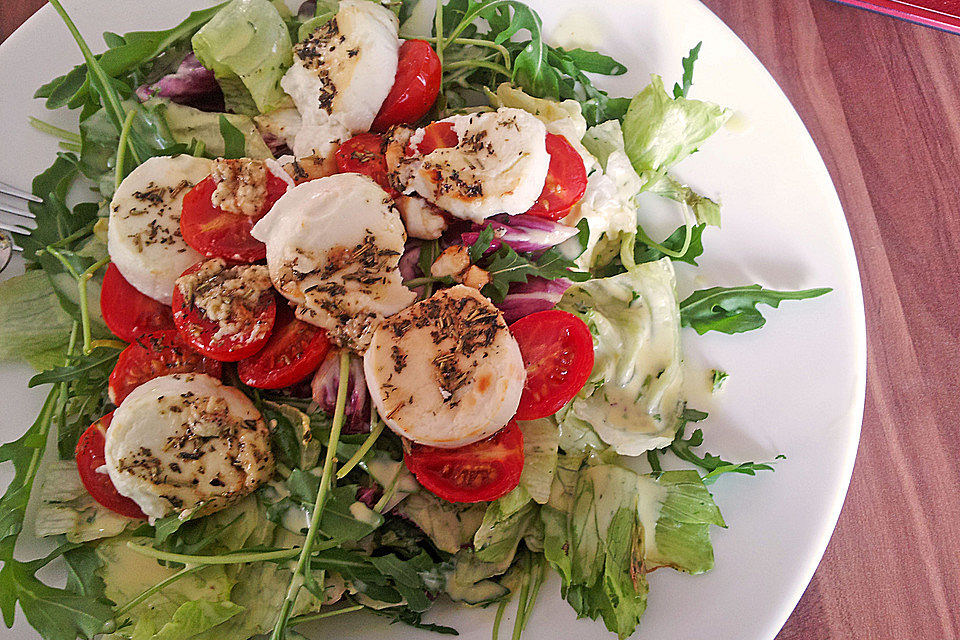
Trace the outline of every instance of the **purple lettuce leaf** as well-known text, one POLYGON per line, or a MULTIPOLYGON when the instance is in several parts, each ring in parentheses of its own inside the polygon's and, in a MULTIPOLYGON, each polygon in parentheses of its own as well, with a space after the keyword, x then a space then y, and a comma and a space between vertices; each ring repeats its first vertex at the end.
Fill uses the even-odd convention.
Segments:
POLYGON ((485 227, 492 227, 494 231, 494 238, 488 253, 495 251, 505 242, 518 253, 543 251, 561 243, 577 234, 577 229, 545 218, 524 214, 510 216, 499 216, 486 220, 482 224, 474 226, 471 230, 461 234, 461 241, 469 247, 479 238, 480 231, 485 227))
MULTIPOLYGON (((345 409, 346 420, 341 432, 346 435, 370 433, 370 413, 367 387, 361 358, 351 355, 348 382, 347 401, 345 409)), ((332 348, 315 375, 312 382, 313 399, 325 413, 332 415, 335 409, 340 378, 339 373, 340 351, 332 348)))
POLYGON ((174 102, 207 111, 224 111, 224 97, 213 71, 203 67, 195 55, 191 53, 183 59, 175 72, 164 76, 154 83, 141 85, 136 91, 137 97, 143 102, 155 96, 169 99, 174 102))
POLYGON ((550 280, 538 277, 530 277, 526 283, 513 283, 503 301, 497 304, 508 324, 533 313, 554 308, 559 302, 565 291, 572 285, 571 281, 564 278, 550 280))

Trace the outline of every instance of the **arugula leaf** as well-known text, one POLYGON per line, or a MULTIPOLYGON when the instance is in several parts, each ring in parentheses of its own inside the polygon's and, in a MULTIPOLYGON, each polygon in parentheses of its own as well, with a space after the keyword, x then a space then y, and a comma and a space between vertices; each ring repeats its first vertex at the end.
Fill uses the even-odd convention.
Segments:
POLYGON ((760 328, 765 324, 765 319, 756 307, 760 303, 776 308, 783 300, 800 300, 818 297, 830 292, 831 288, 819 288, 796 291, 776 291, 763 288, 758 284, 735 287, 715 287, 694 292, 680 304, 682 326, 692 327, 701 335, 711 330, 729 334, 744 332, 760 328))
MULTIPOLYGON (((672 260, 698 266, 696 259, 703 254, 702 234, 706 224, 699 224, 692 227, 691 232, 691 240, 686 252, 679 257, 669 256, 658 249, 647 245, 637 239, 634 251, 634 257, 636 264, 655 261, 667 256, 672 260)), ((678 252, 682 249, 687 229, 682 225, 660 244, 667 249, 678 252)))
POLYGON ((494 239, 494 230, 492 226, 484 226, 480 231, 477 239, 468 249, 469 256, 472 263, 476 263, 489 249, 494 239))
POLYGON ((504 243, 498 250, 486 258, 483 268, 491 275, 491 282, 484 287, 484 293, 496 303, 501 302, 507 294, 510 284, 515 282, 526 283, 530 277, 535 276, 551 280, 561 278, 566 278, 576 281, 583 281, 591 277, 588 273, 576 271, 574 262, 565 257, 557 248, 551 248, 534 260, 519 254, 508 245, 504 243))
POLYGON ((226 116, 221 114, 219 117, 219 129, 224 142, 225 149, 223 157, 230 159, 236 159, 245 157, 246 142, 244 134, 228 120, 226 116))
POLYGON ((719 392, 722 388, 729 376, 727 372, 713 368, 711 371, 711 377, 712 383, 711 387, 714 394, 719 392))
POLYGON ((455 636, 459 635, 458 631, 451 627, 430 623, 426 623, 422 621, 422 613, 414 611, 405 607, 391 607, 384 609, 370 609, 371 612, 384 617, 391 618, 391 624, 402 623, 414 628, 439 634, 440 635, 451 635, 455 636))
MULTIPOLYGON (((94 57, 108 77, 117 78, 133 72, 146 78, 148 74, 160 77, 165 71, 153 68, 163 61, 156 61, 158 57, 168 57, 165 53, 172 49, 182 47, 183 43, 188 43, 193 34, 225 5, 221 4, 209 8, 193 12, 181 23, 167 30, 130 32, 118 38, 105 36, 110 49, 94 57)), ((62 76, 54 79, 36 91, 34 98, 46 98, 46 107, 53 110, 67 105, 75 109, 91 100, 86 64, 81 64, 62 76)), ((170 63, 176 65, 179 59, 170 63)))
POLYGON ((105 623, 113 618, 112 608, 105 600, 87 595, 78 595, 67 590, 47 586, 36 577, 35 573, 48 562, 50 558, 26 562, 5 558, 0 574, 0 607, 3 611, 4 620, 8 627, 13 624, 15 605, 19 604, 28 622, 46 640, 74 640, 78 637, 90 639, 102 632, 105 623))
POLYGON ((702 45, 702 41, 692 48, 687 57, 683 58, 682 63, 683 68, 682 85, 675 84, 673 90, 674 98, 687 97, 690 88, 693 82, 693 78, 694 66, 697 60, 702 45))
MULTIPOLYGON (((736 473, 753 476, 759 471, 774 471, 770 463, 761 463, 749 462, 735 463, 727 461, 718 456, 708 453, 701 456, 692 450, 703 444, 703 431, 698 428, 688 438, 684 439, 686 425, 690 422, 699 422, 708 417, 707 413, 692 409, 684 408, 676 435, 672 443, 666 448, 654 451, 648 451, 648 459, 654 472, 662 471, 658 456, 669 449, 679 458, 708 472, 703 477, 704 484, 710 484, 719 476, 725 473, 736 473)), ((776 456, 775 460, 786 459, 782 454, 776 456)))
POLYGON ((63 555, 67 568, 67 581, 66 590, 79 595, 93 597, 99 599, 105 599, 105 584, 102 578, 97 572, 103 563, 96 552, 95 547, 88 545, 80 545, 67 551, 63 555))
POLYGON ((32 388, 44 384, 48 384, 73 381, 94 374, 101 373, 105 370, 109 373, 115 364, 121 349, 117 347, 103 346, 94 349, 90 354, 73 357, 71 364, 52 368, 33 376, 28 383, 28 387, 32 388))

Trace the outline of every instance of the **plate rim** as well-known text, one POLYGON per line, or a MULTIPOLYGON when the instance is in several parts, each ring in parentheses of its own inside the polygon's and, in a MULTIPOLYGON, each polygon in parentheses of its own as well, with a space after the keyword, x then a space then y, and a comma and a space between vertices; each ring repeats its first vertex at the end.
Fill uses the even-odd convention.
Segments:
MULTIPOLYGON (((840 234, 844 266, 852 284, 850 292, 854 343, 853 369, 856 379, 844 418, 846 438, 842 441, 843 455, 837 469, 839 473, 836 484, 831 488, 831 497, 826 512, 818 527, 814 529, 816 541, 809 549, 802 568, 794 572, 792 589, 784 595, 782 607, 775 615, 772 611, 763 637, 773 640, 782 629, 804 594, 822 560, 836 527, 850 487, 862 432, 866 395, 868 355, 866 314, 859 259, 844 206, 821 152, 806 125, 780 84, 737 33, 700 0, 680 0, 688 7, 675 6, 673 10, 679 11, 685 8, 699 12, 726 34, 741 52, 746 60, 776 88, 777 97, 789 107, 786 111, 800 142, 814 152, 817 160, 815 169, 831 187, 829 196, 842 216, 844 233, 840 234)), ((19 46, 20 41, 28 37, 28 32, 56 10, 47 2, 29 17, 0 44, 0 57, 10 46, 19 46)), ((618 3, 629 4, 631 0, 613 0, 618 3)), ((15 363, 0 363, 1 367, 15 363)))

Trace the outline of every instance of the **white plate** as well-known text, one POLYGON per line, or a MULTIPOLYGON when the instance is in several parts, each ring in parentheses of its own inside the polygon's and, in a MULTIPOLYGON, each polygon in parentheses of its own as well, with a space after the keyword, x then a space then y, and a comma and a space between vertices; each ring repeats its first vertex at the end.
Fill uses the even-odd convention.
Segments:
MULTIPOLYGON (((732 374, 720 396, 700 393, 690 404, 712 414, 704 425, 709 450, 733 459, 767 460, 782 452, 789 458, 759 478, 723 477, 712 489, 730 528, 714 531, 716 568, 705 576, 689 577, 665 569, 650 576, 649 606, 637 638, 766 640, 774 637, 794 607, 817 566, 834 527, 849 481, 859 436, 865 388, 865 327, 858 269, 841 206, 825 166, 795 111, 760 63, 725 25, 695 0, 627 0, 592 3, 587 14, 582 0, 531 0, 542 12, 548 34, 564 18, 602 33, 601 49, 627 64, 631 73, 603 84, 615 94, 630 95, 646 84, 650 72, 662 73, 669 86, 680 77, 680 60, 697 41, 704 42, 691 96, 711 100, 735 109, 739 126, 725 128, 678 168, 679 175, 701 191, 723 199, 723 228, 705 232, 706 253, 695 279, 688 269, 680 269, 682 296, 693 288, 758 282, 776 288, 834 287, 834 292, 817 300, 784 304, 779 310, 763 309, 769 321, 762 330, 738 336, 684 334, 690 378, 702 377, 715 365, 732 374)), ((51 7, 46 6, 0 47, 0 116, 5 136, 0 162, 0 179, 24 186, 52 161, 57 143, 27 126, 29 114, 71 127, 72 114, 48 112, 31 97, 35 88, 80 61, 79 52, 51 7)), ((101 49, 100 32, 164 28, 177 22, 192 8, 210 3, 182 0, 149 3, 127 0, 63 0, 95 51, 101 49)), ((554 581, 547 584, 524 637, 530 640, 610 638, 600 622, 576 621, 554 581)), ((39 411, 43 390, 26 390, 27 367, 0 365, 0 388, 5 398, 0 416, 0 440, 17 438, 39 411)), ((334 619, 324 626, 330 637, 415 638, 436 636, 362 616, 334 619)), ((491 612, 443 608, 432 619, 455 625, 467 639, 489 638, 491 612)), ((13 631, 0 628, 0 640, 35 638, 20 615, 13 631)))

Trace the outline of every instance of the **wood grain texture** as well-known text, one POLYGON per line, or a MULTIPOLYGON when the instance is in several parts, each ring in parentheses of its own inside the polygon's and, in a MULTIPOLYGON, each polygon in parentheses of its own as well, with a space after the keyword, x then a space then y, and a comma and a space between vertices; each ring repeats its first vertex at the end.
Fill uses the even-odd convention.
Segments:
MULTIPOLYGON (((778 81, 812 133, 838 189, 852 233, 862 276, 868 328, 868 383, 862 440, 851 486, 836 532, 813 580, 778 640, 870 639, 960 640, 960 535, 960 368, 956 364, 960 341, 960 38, 822 0, 704 0, 749 46, 778 81)), ((43 0, 0 0, 0 41, 43 4, 43 0)))

